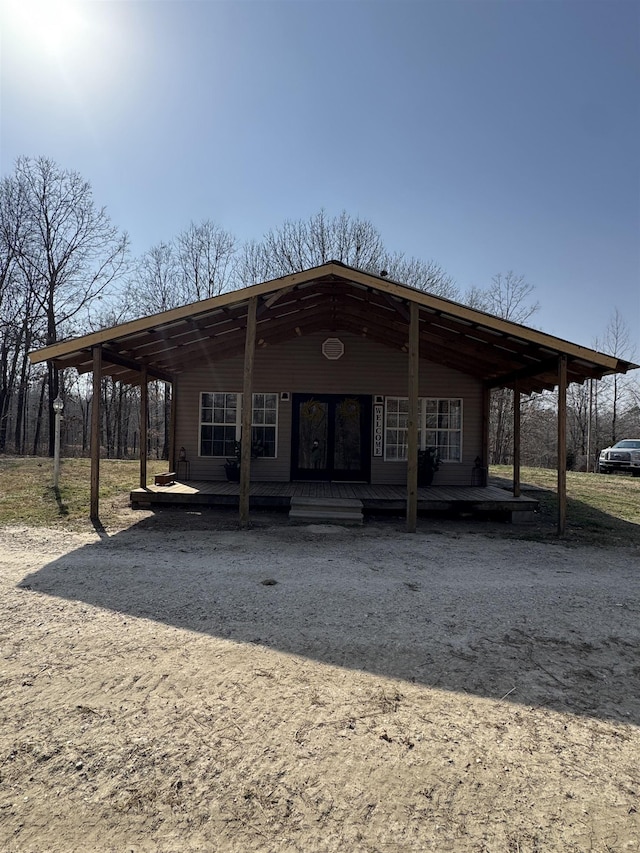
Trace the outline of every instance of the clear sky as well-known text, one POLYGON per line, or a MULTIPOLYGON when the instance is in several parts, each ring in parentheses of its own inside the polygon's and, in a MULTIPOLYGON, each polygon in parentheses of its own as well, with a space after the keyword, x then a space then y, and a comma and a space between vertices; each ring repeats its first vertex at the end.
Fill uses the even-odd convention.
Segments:
POLYGON ((287 219, 307 218, 323 207, 331 216, 341 211, 373 221, 390 250, 437 261, 463 290, 488 284, 495 273, 513 270, 533 285, 542 309, 531 322, 550 333, 591 347, 601 337, 616 306, 627 320, 640 361, 640 3, 636 0, 414 0, 258 0, 89 0, 71 3, 2 0, 0 167, 3 175, 11 172, 17 155, 46 156, 85 177, 117 226, 129 232, 135 255, 175 235, 194 221, 209 218, 242 239, 258 238, 287 219))

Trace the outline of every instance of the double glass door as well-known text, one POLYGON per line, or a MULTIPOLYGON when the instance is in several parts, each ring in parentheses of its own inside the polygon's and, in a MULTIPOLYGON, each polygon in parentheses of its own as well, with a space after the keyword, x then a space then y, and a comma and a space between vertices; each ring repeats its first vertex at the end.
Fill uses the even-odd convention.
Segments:
POLYGON ((293 412, 292 455, 291 478, 295 480, 334 480, 368 482, 370 477, 371 411, 371 397, 359 395, 326 395, 294 394, 292 398, 293 412))

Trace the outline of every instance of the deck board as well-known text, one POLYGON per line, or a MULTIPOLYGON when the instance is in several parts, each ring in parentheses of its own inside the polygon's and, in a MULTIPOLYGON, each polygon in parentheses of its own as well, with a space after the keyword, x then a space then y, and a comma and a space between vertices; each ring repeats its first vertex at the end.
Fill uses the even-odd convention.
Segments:
MULTIPOLYGON (((254 506, 287 507, 293 497, 361 499, 366 509, 402 509, 406 507, 406 487, 393 485, 375 485, 354 483, 304 482, 261 482, 250 483, 250 500, 254 506)), ((481 511, 535 511, 538 507, 538 500, 524 496, 515 497, 512 493, 498 486, 434 486, 418 488, 418 506, 422 511, 451 509, 481 511)), ((150 506, 166 504, 226 505, 237 506, 239 499, 239 483, 220 481, 185 480, 166 486, 149 485, 145 488, 134 489, 130 494, 132 506, 150 506)))

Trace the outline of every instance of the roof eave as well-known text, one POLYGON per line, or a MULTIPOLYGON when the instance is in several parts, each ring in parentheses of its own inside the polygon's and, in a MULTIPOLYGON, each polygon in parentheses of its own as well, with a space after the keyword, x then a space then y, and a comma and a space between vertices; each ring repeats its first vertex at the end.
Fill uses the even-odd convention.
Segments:
MULTIPOLYGON (((496 335, 497 341, 501 335, 538 347, 554 355, 566 355, 576 362, 582 362, 604 375, 612 373, 625 373, 639 366, 578 345, 446 299, 423 292, 404 284, 370 273, 361 271, 336 261, 331 261, 323 265, 193 303, 45 347, 30 353, 29 358, 33 364, 49 361, 64 363, 65 358, 80 352, 90 352, 93 347, 107 343, 121 342, 134 336, 182 322, 187 319, 230 308, 240 308, 253 297, 269 296, 273 302, 282 293, 321 279, 337 279, 384 293, 396 300, 416 302, 425 311, 496 335)), ((146 369, 151 373, 154 365, 140 361, 139 369, 146 369)))

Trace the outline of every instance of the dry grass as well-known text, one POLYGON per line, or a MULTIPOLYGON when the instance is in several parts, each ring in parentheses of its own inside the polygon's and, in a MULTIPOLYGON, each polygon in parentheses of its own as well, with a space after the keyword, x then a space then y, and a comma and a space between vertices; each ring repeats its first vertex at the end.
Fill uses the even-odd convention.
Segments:
MULTIPOLYGON (((90 502, 90 460, 81 458, 67 459, 62 460, 58 492, 53 487, 53 459, 37 457, 14 457, 2 456, 0 460, 0 525, 17 524, 50 527, 63 526, 76 530, 86 528, 90 502)), ((103 522, 108 523, 126 503, 130 490, 138 485, 139 471, 139 461, 103 459, 100 464, 100 512, 103 522)), ((162 470, 166 470, 166 461, 150 460, 148 466, 149 477, 162 470)))
MULTIPOLYGON (((0 457, 0 525, 19 524, 80 530, 87 529, 90 497, 90 460, 77 458, 62 460, 59 492, 53 489, 53 461, 47 458, 0 457)), ((568 529, 563 541, 568 544, 583 544, 605 546, 640 545, 640 478, 567 472, 568 507, 568 529)), ((552 469, 522 468, 523 493, 538 498, 541 509, 534 524, 519 527, 500 523, 489 528, 485 525, 481 532, 496 536, 542 540, 556 540, 557 506, 556 488, 557 474, 552 469)), ((137 460, 102 459, 100 467, 100 516, 103 524, 122 523, 122 514, 128 505, 129 491, 138 485, 139 465, 137 460)), ((490 475, 506 486, 511 482, 512 470, 509 466, 492 466, 490 475)), ((166 461, 149 460, 148 477, 166 469, 166 461)), ((458 532, 463 532, 463 522, 453 520, 458 532)))
MULTIPOLYGON (((610 546, 625 545, 640 545, 640 478, 624 475, 604 475, 592 473, 567 472, 568 528, 565 540, 577 544, 610 546)), ((557 474, 556 470, 522 467, 521 478, 523 494, 535 497, 540 501, 540 522, 527 535, 542 538, 553 535, 557 518, 557 474)), ((513 471, 510 466, 491 466, 491 476, 511 480, 513 471)))

